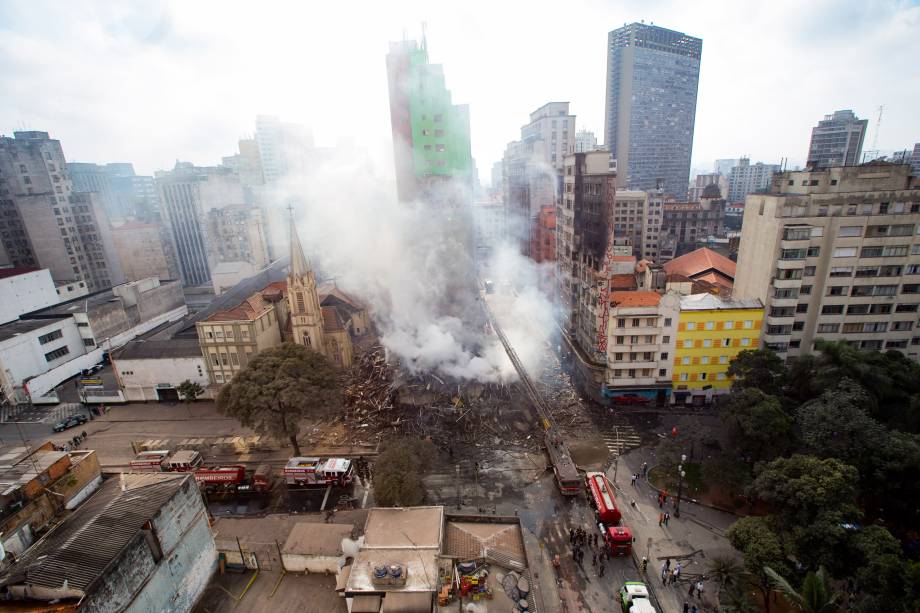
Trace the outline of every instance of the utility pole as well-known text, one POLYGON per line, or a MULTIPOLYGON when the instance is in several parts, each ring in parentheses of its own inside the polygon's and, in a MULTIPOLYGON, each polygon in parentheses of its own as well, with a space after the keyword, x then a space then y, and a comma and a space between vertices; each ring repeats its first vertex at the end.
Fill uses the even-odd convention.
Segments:
POLYGON ((682 492, 682 488, 683 478, 687 475, 683 469, 683 463, 685 463, 687 459, 686 455, 682 453, 681 460, 682 463, 678 466, 678 488, 677 499, 675 509, 675 517, 680 518, 680 505, 682 492))
POLYGON ((461 502, 460 479, 460 467, 459 463, 455 466, 456 472, 456 507, 458 511, 461 509, 461 502))

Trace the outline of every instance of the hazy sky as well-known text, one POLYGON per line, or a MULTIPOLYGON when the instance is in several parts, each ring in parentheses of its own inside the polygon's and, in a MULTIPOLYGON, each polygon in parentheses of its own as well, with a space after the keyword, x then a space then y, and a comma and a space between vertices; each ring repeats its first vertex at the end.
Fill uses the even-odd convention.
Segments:
POLYGON ((432 62, 442 63, 455 101, 471 105, 473 154, 484 179, 532 110, 551 100, 569 100, 579 128, 592 129, 602 140, 607 32, 627 22, 645 20, 704 39, 693 161, 694 169, 710 169, 713 159, 747 154, 756 161, 804 160, 811 127, 824 115, 846 107, 871 121, 865 148, 871 147, 879 104, 885 107, 877 148, 899 150, 920 141, 920 1, 627 1, 512 2, 488 1, 230 3, 226 2, 45 2, 37 0, 0 0, 0 133, 23 128, 45 130, 61 140, 69 161, 131 161, 143 174, 171 166, 177 158, 206 165, 234 152, 237 138, 252 134, 256 114, 273 114, 312 126, 318 144, 331 145, 343 138, 377 151, 390 144, 385 62, 388 41, 418 36, 425 21, 432 62))

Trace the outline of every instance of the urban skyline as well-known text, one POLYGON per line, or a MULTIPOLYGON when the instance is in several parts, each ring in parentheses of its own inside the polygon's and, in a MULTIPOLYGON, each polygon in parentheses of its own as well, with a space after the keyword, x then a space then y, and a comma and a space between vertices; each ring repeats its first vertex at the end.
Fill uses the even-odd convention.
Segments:
MULTIPOLYGON (((874 138, 878 105, 886 106, 877 148, 891 151, 905 148, 900 135, 920 132, 909 103, 918 86, 894 75, 908 74, 906 62, 917 55, 919 43, 909 37, 920 12, 915 4, 835 5, 834 20, 828 23, 826 6, 796 7, 796 26, 790 27, 782 16, 793 7, 781 3, 759 9, 756 20, 730 4, 712 4, 705 10, 687 10, 667 3, 653 7, 634 5, 610 8, 588 4, 575 5, 573 15, 591 15, 589 31, 581 27, 579 37, 563 37, 568 52, 579 57, 579 71, 567 71, 556 51, 529 49, 525 62, 514 43, 525 43, 508 23, 517 12, 505 7, 488 7, 489 20, 463 12, 399 9, 370 20, 371 26, 353 24, 347 52, 333 65, 309 64, 300 85, 276 78, 279 68, 266 68, 266 54, 283 53, 309 57, 332 45, 345 44, 334 31, 295 37, 312 41, 292 43, 283 32, 260 45, 237 50, 237 36, 250 35, 262 42, 268 35, 265 17, 226 10, 227 34, 202 31, 205 17, 194 8, 110 11, 57 9, 51 14, 10 6, 1 8, 5 30, 1 77, 4 90, 24 93, 0 101, 4 134, 23 127, 51 131, 68 144, 75 163, 131 159, 140 175, 173 166, 178 151, 196 165, 211 165, 241 137, 252 133, 252 116, 268 112, 314 128, 317 142, 358 141, 375 155, 390 157, 388 112, 384 104, 365 105, 366 99, 386 100, 386 79, 379 69, 388 44, 406 31, 408 39, 420 37, 420 15, 425 16, 432 61, 451 66, 450 86, 456 100, 470 105, 473 155, 483 176, 518 131, 523 115, 547 100, 569 100, 582 128, 603 133, 603 79, 607 33, 628 22, 643 20, 698 36, 708 43, 702 64, 692 169, 710 168, 712 159, 734 155, 804 165, 810 130, 819 118, 838 109, 850 108, 870 122, 867 142, 874 138), (98 75, 119 75, 125 98, 138 113, 124 113, 124 101, 108 95, 104 79, 76 82, 57 65, 39 64, 15 46, 21 42, 98 66, 98 75), (164 93, 181 86, 204 102, 199 110, 163 98, 164 93), (155 70, 158 53, 183 62, 184 69, 176 73, 155 70), (459 32, 471 26, 482 32, 484 44, 471 49, 459 32), (509 88, 504 63, 513 64, 526 85, 509 88), (803 63, 802 58, 826 55, 839 58, 832 66, 803 63), (216 56, 238 60, 232 72, 213 69, 216 56), (746 40, 769 38, 769 46, 747 51, 746 40), (849 45, 847 33, 859 26, 863 45, 849 45), (337 96, 318 95, 314 87, 336 87, 337 96), (843 71, 862 74, 860 83, 839 77, 843 71), (57 100, 69 99, 65 122, 57 100), (92 20, 86 34, 72 24, 92 20), (733 96, 723 96, 726 78, 731 80, 733 96), (539 79, 538 71, 551 71, 554 79, 539 79), (803 66, 795 75, 783 68, 787 65, 803 66), (193 51, 204 46, 210 51, 199 58, 193 51), (490 36, 497 27, 508 30, 501 36, 490 36), (29 91, 52 93, 36 98, 29 91), (795 101, 782 92, 796 91, 795 101), (774 130, 779 121, 789 129, 774 130)), ((552 34, 558 24, 538 18, 533 35, 552 34)), ((336 9, 329 9, 328 20, 336 20, 336 9)))

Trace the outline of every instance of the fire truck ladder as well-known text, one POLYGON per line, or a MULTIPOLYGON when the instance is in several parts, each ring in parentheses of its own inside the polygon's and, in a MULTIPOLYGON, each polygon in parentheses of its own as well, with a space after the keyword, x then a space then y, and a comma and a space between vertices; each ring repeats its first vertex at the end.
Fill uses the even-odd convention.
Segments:
POLYGON ((485 312, 493 329, 501 342, 507 354, 519 376, 521 387, 529 399, 539 421, 545 432, 544 440, 549 457, 557 476, 557 481, 566 481, 570 482, 580 480, 580 475, 562 438, 558 426, 539 391, 534 384, 527 371, 498 322, 487 302, 482 300, 485 312))

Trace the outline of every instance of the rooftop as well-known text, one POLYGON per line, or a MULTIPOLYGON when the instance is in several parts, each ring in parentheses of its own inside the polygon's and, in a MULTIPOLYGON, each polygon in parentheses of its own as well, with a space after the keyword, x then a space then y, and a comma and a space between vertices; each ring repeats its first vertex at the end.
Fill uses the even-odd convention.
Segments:
POLYGON ((732 300, 728 299, 723 299, 710 293, 702 293, 681 297, 680 304, 681 311, 690 310, 712 310, 735 309, 762 309, 763 305, 759 299, 732 300))
POLYGON ((324 330, 327 332, 331 332, 345 329, 345 326, 337 308, 332 306, 323 306, 321 309, 324 326, 324 330))
POLYGON ((612 291, 609 295, 611 306, 626 307, 655 307, 660 303, 661 295, 656 292, 650 291, 612 291))
POLYGON ((635 276, 631 274, 615 274, 611 276, 610 283, 610 290, 635 290, 637 287, 635 276))
POLYGON ((0 268, 0 279, 26 274, 40 270, 39 268, 29 267, 13 267, 11 268, 0 268))
POLYGON ((437 506, 428 507, 394 508, 372 508, 369 512, 365 527, 365 540, 364 549, 381 548, 440 548, 443 521, 443 507, 437 506))
POLYGON ((308 555, 319 556, 342 556, 342 540, 351 537, 353 532, 353 527, 349 524, 334 524, 309 522, 305 521, 296 524, 291 531, 282 549, 282 554, 308 555))
POLYGON ((53 325, 64 319, 68 319, 64 315, 43 319, 21 319, 0 325, 0 342, 2 342, 38 329, 53 325))
POLYGON ((663 268, 667 274, 681 274, 691 278, 711 271, 715 271, 726 277, 729 282, 734 279, 736 272, 736 263, 729 259, 708 248, 704 247, 678 257, 664 264, 663 268))
POLYGON ((92 497, 19 558, 19 562, 0 578, 0 585, 24 584, 60 591, 65 582, 72 592, 89 594, 110 565, 137 536, 147 522, 156 516, 164 505, 193 477, 189 474, 147 473, 143 474, 125 474, 120 478, 109 478, 92 497))
POLYGON ((346 588, 346 593, 365 592, 432 592, 437 589, 438 579, 437 549, 389 548, 369 549, 365 548, 357 553, 352 564, 346 588), (402 586, 382 586, 374 583, 373 578, 375 566, 388 565, 398 564, 405 569, 406 583, 402 586))

